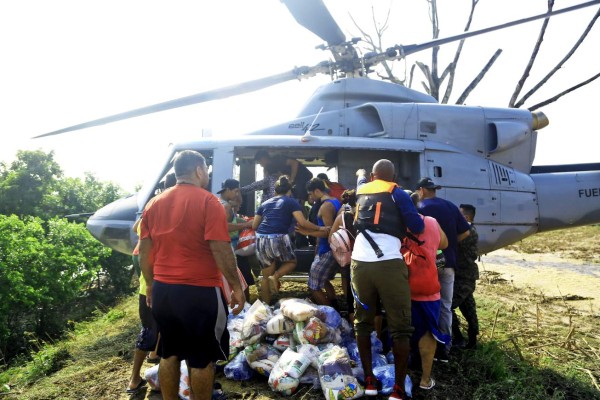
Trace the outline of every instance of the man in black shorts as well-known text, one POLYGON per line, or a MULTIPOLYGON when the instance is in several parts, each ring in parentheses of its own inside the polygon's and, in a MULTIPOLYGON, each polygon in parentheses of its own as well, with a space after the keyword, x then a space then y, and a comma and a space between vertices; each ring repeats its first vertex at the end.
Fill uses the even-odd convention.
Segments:
POLYGON ((177 186, 153 198, 146 207, 142 217, 140 251, 140 262, 147 285, 146 297, 157 323, 161 339, 157 351, 161 357, 159 378, 163 400, 178 399, 181 360, 186 360, 189 371, 191 392, 196 400, 208 400, 212 397, 214 376, 214 361, 229 358, 228 333, 226 328, 227 312, 222 291, 222 275, 226 278, 233 291, 231 304, 232 312, 237 315, 242 309, 245 299, 237 273, 235 257, 231 248, 224 208, 213 194, 204 189, 208 185, 209 177, 204 157, 198 152, 188 150, 178 154, 174 163, 177 186))

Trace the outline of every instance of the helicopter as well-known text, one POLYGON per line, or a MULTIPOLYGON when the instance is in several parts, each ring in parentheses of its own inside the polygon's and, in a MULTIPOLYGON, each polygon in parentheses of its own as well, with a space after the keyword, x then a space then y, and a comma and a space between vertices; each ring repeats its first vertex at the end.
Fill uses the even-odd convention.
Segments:
MULTIPOLYGON (((210 190, 215 194, 220 188, 220 182, 234 176, 244 185, 255 181, 259 170, 254 161, 255 152, 262 150, 295 158, 310 167, 325 167, 335 174, 337 181, 349 188, 354 186, 356 169, 369 169, 375 161, 385 157, 395 163, 399 186, 412 189, 421 177, 430 175, 441 187, 437 195, 458 204, 469 203, 476 207, 480 254, 487 253, 539 232, 591 224, 600 222, 600 164, 594 164, 553 167, 533 167, 538 132, 550 123, 543 113, 519 109, 439 104, 432 96, 396 84, 367 78, 370 68, 385 60, 398 60, 414 53, 488 32, 598 4, 594 1, 477 31, 473 31, 417 45, 395 46, 382 53, 370 53, 360 56, 356 50, 357 38, 347 39, 321 0, 282 0, 297 22, 326 42, 322 48, 331 52, 333 59, 312 66, 300 67, 275 75, 129 111, 47 133, 38 137, 49 136, 153 113, 256 91, 290 80, 307 79, 318 74, 330 75, 332 80, 318 89, 292 120, 235 137, 221 138, 205 137, 198 140, 173 144, 158 170, 135 195, 114 202, 97 211, 88 219, 87 228, 101 243, 129 255, 138 239, 131 228, 172 167, 174 156, 180 151, 190 149, 201 152, 208 161, 211 174, 210 190)), ((243 214, 253 215, 256 199, 250 194, 245 196, 243 214)))

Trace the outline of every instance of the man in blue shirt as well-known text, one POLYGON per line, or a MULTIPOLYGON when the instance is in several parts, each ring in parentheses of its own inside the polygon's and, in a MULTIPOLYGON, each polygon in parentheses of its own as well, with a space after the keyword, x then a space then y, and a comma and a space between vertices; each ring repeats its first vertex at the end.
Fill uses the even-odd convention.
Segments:
MULTIPOLYGON (((457 265, 457 256, 458 242, 469 236, 470 226, 456 205, 447 200, 436 197, 436 191, 442 187, 435 184, 431 178, 425 177, 418 182, 416 190, 420 198, 420 206, 418 210, 421 214, 435 218, 448 238, 448 246, 443 251, 445 259, 445 266, 438 269, 438 276, 441 287, 441 301, 442 305, 440 314, 439 327, 443 334, 452 335, 452 313, 451 309, 452 303, 455 272, 457 265)), ((436 355, 436 359, 443 362, 448 362, 448 354, 451 345, 445 346, 439 346, 436 355)))

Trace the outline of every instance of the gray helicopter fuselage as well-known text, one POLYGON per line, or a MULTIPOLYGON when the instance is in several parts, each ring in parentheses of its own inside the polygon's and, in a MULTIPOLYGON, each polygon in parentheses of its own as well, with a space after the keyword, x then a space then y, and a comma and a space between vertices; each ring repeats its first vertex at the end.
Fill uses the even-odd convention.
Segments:
MULTIPOLYGON (((365 79, 342 79, 319 88, 296 119, 238 137, 210 138, 173 145, 165 162, 154 180, 145 185, 135 199, 135 211, 129 199, 130 221, 122 221, 123 232, 119 238, 114 237, 119 230, 105 215, 113 215, 102 208, 88 222, 89 229, 100 241, 122 252, 130 252, 136 239, 130 228, 135 218, 154 194, 158 183, 170 169, 173 157, 177 151, 191 149, 203 152, 210 164, 212 177, 210 190, 215 194, 220 188, 220 182, 234 175, 243 185, 255 181, 257 169, 253 157, 259 149, 299 159, 309 166, 335 168, 338 181, 348 188, 355 187, 355 171, 362 168, 369 171, 375 161, 385 157, 395 163, 398 185, 411 190, 421 177, 428 176, 443 187, 436 194, 457 204, 468 203, 477 208, 475 222, 478 228, 480 253, 486 253, 513 243, 538 232, 600 222, 600 171, 530 174, 535 152, 537 130, 541 127, 533 114, 525 110, 443 105, 437 104, 431 97, 397 85, 365 79), (112 239, 102 229, 103 225, 112 232, 112 239)), ((254 195, 245 197, 246 214, 253 214, 256 204, 254 195)))

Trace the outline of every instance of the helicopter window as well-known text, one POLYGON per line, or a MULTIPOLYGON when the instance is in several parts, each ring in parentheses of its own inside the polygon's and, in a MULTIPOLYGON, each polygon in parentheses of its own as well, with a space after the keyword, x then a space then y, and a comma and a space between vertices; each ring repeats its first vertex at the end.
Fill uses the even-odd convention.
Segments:
POLYGON ((434 172, 434 177, 442 177, 442 167, 438 166, 434 166, 433 170, 434 172))

